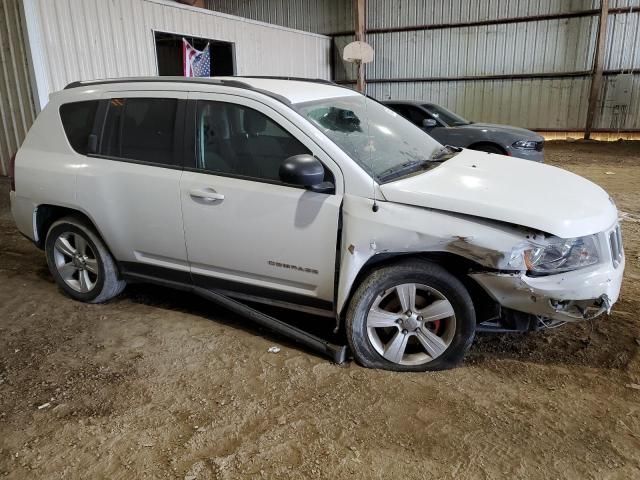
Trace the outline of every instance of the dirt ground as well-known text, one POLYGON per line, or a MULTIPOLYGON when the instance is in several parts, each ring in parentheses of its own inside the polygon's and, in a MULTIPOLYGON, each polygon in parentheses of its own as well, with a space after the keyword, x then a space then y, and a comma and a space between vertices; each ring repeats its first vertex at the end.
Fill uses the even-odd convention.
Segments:
MULTIPOLYGON (((339 367, 196 297, 151 286, 131 285, 120 298, 106 305, 84 305, 62 296, 50 277, 43 254, 17 233, 8 210, 8 183, 0 180, 0 474, 10 478, 176 478, 181 479, 286 478, 591 479, 640 479, 640 222, 640 143, 551 143, 547 145, 547 162, 586 176, 610 191, 621 211, 631 214, 622 222, 627 261, 622 296, 610 316, 594 321, 526 335, 479 335, 461 368, 432 374, 403 374, 363 369, 352 362, 339 367), (272 344, 283 347, 277 355, 266 352, 272 344)), ((524 195, 546 195, 544 186, 521 181, 524 195)), ((295 315, 298 323, 318 323, 317 319, 295 315)), ((329 325, 315 328, 328 333, 329 325)))

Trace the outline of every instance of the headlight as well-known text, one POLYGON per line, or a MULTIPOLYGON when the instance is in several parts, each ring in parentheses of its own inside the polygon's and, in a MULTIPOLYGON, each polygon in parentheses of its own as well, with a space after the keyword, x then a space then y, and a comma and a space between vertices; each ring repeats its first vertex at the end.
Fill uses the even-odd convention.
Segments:
POLYGON ((525 149, 532 150, 536 149, 538 142, 534 141, 526 140, 519 140, 521 141, 517 141, 511 145, 515 148, 520 149, 525 149))
POLYGON ((589 266, 598 263, 598 244, 596 235, 567 239, 554 237, 543 245, 530 244, 515 250, 512 254, 510 264, 515 267, 519 266, 535 273, 549 274, 565 272, 589 266))

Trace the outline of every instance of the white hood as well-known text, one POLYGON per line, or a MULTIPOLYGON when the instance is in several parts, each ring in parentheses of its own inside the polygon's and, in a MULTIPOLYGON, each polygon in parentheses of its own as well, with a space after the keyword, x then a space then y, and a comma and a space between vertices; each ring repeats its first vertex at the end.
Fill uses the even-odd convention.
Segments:
POLYGON ((616 209, 606 192, 595 184, 579 176, 559 168, 520 159, 465 149, 454 157, 435 168, 424 173, 381 185, 381 190, 388 201, 465 214, 501 221, 532 228, 564 238, 577 237, 600 232, 612 226, 617 217, 616 209))

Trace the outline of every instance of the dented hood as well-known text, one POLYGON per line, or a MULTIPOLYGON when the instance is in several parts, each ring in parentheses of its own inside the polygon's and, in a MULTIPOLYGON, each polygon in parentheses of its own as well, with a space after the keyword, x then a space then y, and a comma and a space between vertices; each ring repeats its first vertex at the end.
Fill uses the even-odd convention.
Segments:
POLYGON ((595 184, 573 173, 551 166, 505 156, 465 150, 433 169, 423 173, 381 185, 381 190, 388 201, 465 214, 511 223, 532 228, 564 238, 576 237, 600 232, 611 226, 617 218, 616 208, 605 191, 595 184))

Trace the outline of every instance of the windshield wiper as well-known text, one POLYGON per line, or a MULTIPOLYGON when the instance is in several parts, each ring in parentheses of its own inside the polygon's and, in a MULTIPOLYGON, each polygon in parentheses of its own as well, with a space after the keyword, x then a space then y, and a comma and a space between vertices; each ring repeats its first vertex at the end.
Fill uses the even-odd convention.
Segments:
POLYGON ((412 160, 399 165, 396 165, 385 170, 378 174, 378 178, 381 182, 410 173, 419 169, 432 161, 430 160, 412 160))
POLYGON ((385 170, 377 175, 379 181, 383 182, 409 174, 422 169, 426 169, 430 168, 435 164, 446 161, 454 156, 462 150, 462 148, 448 145, 444 145, 433 153, 429 159, 421 160, 412 160, 399 165, 396 165, 385 170))
POLYGON ((462 151, 462 148, 449 145, 443 145, 442 147, 434 152, 430 158, 430 161, 435 162, 443 161, 447 160, 451 158, 461 151, 462 151))

